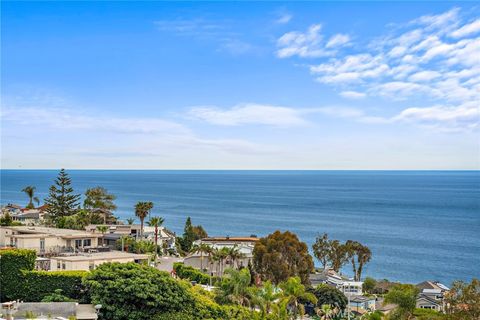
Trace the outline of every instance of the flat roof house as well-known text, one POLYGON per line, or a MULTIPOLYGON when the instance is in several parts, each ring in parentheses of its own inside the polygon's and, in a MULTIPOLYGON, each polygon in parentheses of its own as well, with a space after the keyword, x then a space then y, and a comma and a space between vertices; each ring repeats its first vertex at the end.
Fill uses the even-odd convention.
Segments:
POLYGON ((150 256, 146 254, 138 254, 119 251, 108 251, 106 252, 84 253, 61 255, 63 256, 50 257, 50 266, 49 270, 53 271, 74 270, 92 270, 101 264, 108 262, 115 262, 122 263, 135 262, 137 263, 148 262, 150 256))
POLYGON ((67 319, 72 316, 79 320, 94 320, 98 319, 97 311, 93 305, 89 304, 81 304, 74 302, 28 302, 28 303, 12 301, 13 302, 8 302, 2 303, 0 311, 5 317, 7 320, 12 319, 19 320, 28 319, 32 319, 31 316, 40 319, 67 319))
POLYGON ((14 227, 0 227, 0 246, 9 246, 24 249, 31 249, 36 251, 38 255, 55 255, 62 252, 73 252, 89 248, 98 246, 98 239, 102 235, 99 233, 94 233, 78 230, 52 228, 48 227, 28 226, 16 226, 14 227))

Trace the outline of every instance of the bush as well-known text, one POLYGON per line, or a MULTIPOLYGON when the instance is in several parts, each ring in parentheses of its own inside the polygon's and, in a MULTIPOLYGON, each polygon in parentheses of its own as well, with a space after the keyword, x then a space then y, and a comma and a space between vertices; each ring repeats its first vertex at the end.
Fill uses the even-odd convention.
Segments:
POLYGON ((55 271, 51 272, 43 271, 23 271, 22 292, 19 293, 19 299, 32 302, 37 302, 54 293, 57 289, 61 289, 64 296, 75 300, 79 300, 83 302, 87 302, 88 298, 81 280, 90 272, 84 271, 55 271))
POLYGON ((22 271, 34 270, 36 256, 36 252, 32 250, 20 249, 7 249, 5 250, 0 250, 0 276, 1 300, 3 301, 19 299, 23 289, 21 285, 23 279, 23 275, 22 271))
POLYGON ((179 262, 178 263, 174 263, 173 267, 177 276, 182 279, 187 279, 190 281, 194 281, 200 284, 202 284, 206 285, 210 283, 210 276, 190 266, 185 266, 183 263, 179 262))
POLYGON ((174 313, 194 310, 194 298, 188 289, 188 285, 170 277, 168 273, 160 271, 152 267, 131 263, 103 263, 85 277, 84 282, 91 296, 92 303, 103 305, 102 312, 103 318, 111 320, 144 319, 149 319, 160 313, 174 313))
POLYGON ((57 289, 61 289, 64 295, 73 299, 84 301, 88 299, 82 284, 82 278, 89 272, 83 271, 57 271, 53 272, 39 271, 34 271, 36 255, 35 251, 23 249, 9 249, 0 251, 0 279, 1 297, 2 301, 13 300, 19 299, 24 301, 33 302, 41 301, 44 297, 53 294, 57 289))

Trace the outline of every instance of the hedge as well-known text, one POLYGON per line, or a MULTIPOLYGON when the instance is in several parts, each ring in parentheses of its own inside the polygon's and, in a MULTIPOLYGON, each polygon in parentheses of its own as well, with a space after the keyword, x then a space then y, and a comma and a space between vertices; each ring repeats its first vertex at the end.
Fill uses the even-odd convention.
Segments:
POLYGON ((210 283, 210 276, 190 266, 186 266, 182 263, 180 262, 176 262, 178 263, 174 263, 173 267, 177 276, 182 279, 187 279, 191 281, 194 281, 200 284, 204 284, 206 285, 210 283))
POLYGON ((83 278, 89 272, 85 271, 55 271, 51 272, 43 271, 34 271, 36 255, 36 251, 24 249, 7 249, 5 250, 0 250, 0 289, 2 301, 14 300, 18 299, 29 302, 36 302, 41 301, 44 297, 53 293, 57 289, 62 289, 62 294, 76 300, 87 303, 88 297, 81 282, 83 278))
POLYGON ((1 301, 13 300, 18 299, 18 293, 21 288, 21 284, 23 277, 22 271, 33 270, 35 265, 36 252, 32 250, 20 249, 5 249, 0 251, 0 295, 1 301))
POLYGON ((82 284, 82 279, 90 272, 86 271, 55 271, 51 272, 47 271, 23 271, 23 286, 22 291, 17 294, 21 300, 32 302, 37 302, 42 300, 46 296, 51 294, 57 289, 62 289, 62 294, 70 298, 84 302, 87 300, 85 287, 82 284))

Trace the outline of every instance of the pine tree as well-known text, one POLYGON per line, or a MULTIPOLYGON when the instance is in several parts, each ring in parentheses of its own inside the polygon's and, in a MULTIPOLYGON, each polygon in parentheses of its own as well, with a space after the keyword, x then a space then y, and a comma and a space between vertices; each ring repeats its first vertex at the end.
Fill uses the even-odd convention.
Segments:
POLYGON ((52 222, 57 223, 58 220, 63 217, 70 216, 76 213, 79 207, 80 194, 74 194, 71 185, 71 179, 65 171, 64 169, 61 169, 54 183, 49 190, 49 197, 45 199, 45 203, 47 206, 47 213, 52 222))

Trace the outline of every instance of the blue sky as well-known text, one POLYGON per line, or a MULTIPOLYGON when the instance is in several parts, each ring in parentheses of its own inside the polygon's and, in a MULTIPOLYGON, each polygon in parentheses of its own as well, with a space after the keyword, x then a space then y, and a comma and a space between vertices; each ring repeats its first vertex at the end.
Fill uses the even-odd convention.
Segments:
POLYGON ((170 3, 162 2, 2 2, 1 77, 2 168, 60 168, 205 169, 478 169, 480 165, 479 131, 480 111, 480 8, 472 2, 336 2, 257 2, 170 3))

